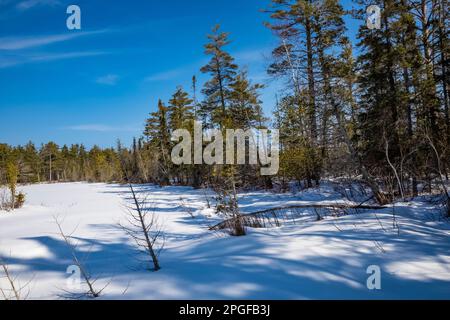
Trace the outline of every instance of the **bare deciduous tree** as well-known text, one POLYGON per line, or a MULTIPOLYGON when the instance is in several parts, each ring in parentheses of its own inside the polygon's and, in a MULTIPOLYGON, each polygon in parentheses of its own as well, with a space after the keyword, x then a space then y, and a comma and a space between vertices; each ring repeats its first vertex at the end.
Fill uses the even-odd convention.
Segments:
MULTIPOLYGON (((55 216, 55 222, 58 227, 60 236, 61 236, 69 249, 71 253, 72 259, 75 266, 79 269, 82 279, 88 288, 86 292, 79 297, 86 296, 94 298, 98 298, 104 290, 106 286, 100 290, 96 290, 94 285, 95 285, 96 280, 91 277, 84 264, 78 257, 76 251, 76 245, 72 241, 72 235, 66 235, 63 230, 61 222, 55 216)), ((71 292, 67 292, 72 295, 70 296, 75 296, 75 294, 71 292)))
MULTIPOLYGON (((389 140, 384 135, 385 145, 385 153, 387 161, 393 172, 397 181, 398 185, 398 186, 402 200, 403 201, 405 201, 405 196, 402 179, 401 179, 397 169, 395 165, 392 162, 390 158, 389 149, 389 140)), ((394 196, 392 196, 392 199, 394 199, 394 196)))
POLYGON ((0 270, 3 274, 0 279, 4 279, 6 284, 8 288, 0 287, 0 299, 9 300, 26 300, 30 292, 27 288, 31 282, 31 280, 23 285, 20 284, 17 277, 14 276, 10 271, 5 261, 0 257, 0 270))
POLYGON ((436 172, 437 170, 438 179, 440 182, 443 191, 442 192, 445 197, 445 201, 446 213, 450 218, 450 194, 445 183, 443 178, 444 176, 442 168, 441 157, 438 150, 431 139, 429 134, 426 134, 425 136, 429 143, 434 153, 436 158, 437 165, 436 172))
POLYGON ((164 244, 164 234, 157 220, 156 214, 152 211, 147 202, 148 198, 147 196, 139 200, 132 185, 130 184, 129 186, 133 200, 133 205, 126 208, 128 212, 127 218, 129 225, 125 226, 121 225, 122 229, 134 240, 141 252, 149 256, 155 272, 160 270, 161 268, 158 258, 164 244))

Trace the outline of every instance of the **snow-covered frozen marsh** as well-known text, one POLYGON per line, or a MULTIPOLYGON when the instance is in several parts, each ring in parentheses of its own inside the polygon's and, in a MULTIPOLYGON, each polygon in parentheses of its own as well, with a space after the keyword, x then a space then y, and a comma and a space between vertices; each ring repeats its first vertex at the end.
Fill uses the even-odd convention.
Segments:
MULTIPOLYGON (((135 186, 139 195, 146 194, 164 230, 165 245, 160 257, 162 269, 158 272, 148 271, 135 253, 135 244, 118 225, 126 219, 126 204, 131 201, 128 187, 119 185, 76 183, 35 185, 19 187, 28 196, 24 208, 11 212, 0 211, 0 254, 20 283, 28 283, 29 299, 48 299, 61 298, 67 289, 67 268, 73 264, 70 251, 58 233, 55 217, 59 217, 63 227, 78 243, 76 250, 99 287, 105 287, 100 299, 450 299, 450 222, 441 217, 432 204, 425 201, 400 203, 381 211, 368 210, 359 214, 339 217, 328 216, 322 221, 306 220, 299 223, 285 223, 280 227, 264 229, 249 229, 248 236, 232 237, 225 233, 208 231, 209 227, 221 221, 207 205, 205 191, 182 187, 135 186), (381 290, 368 290, 367 285, 367 268, 374 265, 381 268, 381 290)), ((260 192, 240 195, 240 209, 247 213, 278 206, 345 201, 331 188, 324 187, 318 190, 282 195, 260 192)))

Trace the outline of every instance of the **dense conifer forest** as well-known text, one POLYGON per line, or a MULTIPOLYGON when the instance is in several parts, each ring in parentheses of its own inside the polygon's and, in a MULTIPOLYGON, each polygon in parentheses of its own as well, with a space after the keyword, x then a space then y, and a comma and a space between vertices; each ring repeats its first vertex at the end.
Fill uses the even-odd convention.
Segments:
MULTIPOLYGON (((259 8, 249 0, 236 1, 244 12, 231 12, 236 4, 231 1, 170 1, 170 11, 164 1, 110 2, 105 10, 96 0, 67 6, 67 31, 50 36, 55 24, 49 22, 45 33, 3 37, 0 27, 0 74, 0 86, 12 80, 8 99, 0 113, 12 112, 14 135, 0 142, 0 300, 51 299, 252 300, 257 299, 448 299, 450 295, 450 65, 449 13, 447 0, 352 0, 344 2, 336 0, 268 0, 259 8), (268 33, 260 38, 251 58, 264 68, 264 77, 255 75, 236 50, 248 47, 234 44, 255 35, 253 29, 243 36, 244 23, 254 23, 248 16, 252 8, 266 20, 258 27, 268 33), (227 16, 204 33, 205 38, 194 46, 200 51, 186 58, 205 21, 213 20, 205 12, 227 16), (119 25, 145 17, 145 22, 125 28, 99 29, 100 23, 115 23, 111 17, 119 19, 119 25), (131 118, 141 122, 125 144, 118 136, 131 118), (75 91, 59 75, 77 77, 76 99, 64 105, 75 91), (101 22, 81 31, 81 12, 86 12, 90 23, 96 18, 101 22), (272 41, 268 57, 255 57, 268 37, 272 41), (23 110, 33 110, 30 132, 19 132, 27 121, 23 110), (52 131, 61 125, 61 135, 44 133, 41 110, 52 131), (63 127, 68 121, 78 124, 100 118, 111 125, 94 124, 63 127), (83 58, 82 72, 72 72, 71 58, 83 58), (32 79, 48 90, 13 82, 32 79), (149 97, 156 103, 143 111, 137 105, 149 97), (143 79, 148 69, 165 71, 143 79), (181 72, 174 68, 187 61, 192 64, 181 72), (95 77, 113 68, 117 74, 95 77), (51 137, 52 141, 40 144, 39 137, 51 137), (101 140, 105 135, 112 146, 106 147, 101 140), (172 58, 167 47, 180 51, 172 58), (29 102, 30 109, 13 106, 29 102), (180 32, 186 23, 198 24, 180 32), (200 24, 197 10, 201 7, 203 16, 200 24), (162 21, 146 21, 161 15, 162 21), (80 144, 58 144, 73 140, 80 144), (237 26, 233 34, 225 30, 237 26), (165 27, 153 30, 153 24, 165 27)), ((0 23, 36 13, 46 17, 64 15, 63 1, 0 1, 0 23)), ((177 316, 222 316, 219 309, 188 306, 175 309, 177 316)), ((263 316, 271 305, 230 306, 235 315, 263 316)))
POLYGON ((260 98, 264 85, 250 81, 246 70, 237 65, 226 49, 233 36, 215 26, 205 40, 204 53, 211 60, 198 71, 210 78, 204 83, 198 83, 194 75, 191 88, 175 87, 172 98, 153 107, 140 136, 135 138, 132 146, 123 146, 119 141, 116 147, 104 149, 94 146, 88 150, 82 145, 60 146, 52 142, 39 146, 29 143, 23 146, 0 145, 0 183, 7 184, 7 168, 12 165, 18 169, 18 183, 61 182, 70 181, 156 183, 162 185, 190 185, 196 188, 222 186, 226 189, 271 188, 277 186, 280 191, 288 190, 288 183, 293 181, 305 188, 317 186, 322 179, 335 177, 358 180, 371 189, 378 202, 385 203, 397 198, 413 197, 436 188, 442 189, 450 171, 449 57, 449 29, 448 4, 446 0, 381 1, 381 29, 370 29, 362 22, 356 42, 349 39, 344 17, 349 16, 365 21, 367 2, 357 0, 354 5, 362 10, 345 10, 339 1, 303 1, 273 0, 270 6, 262 9, 266 14, 266 25, 279 40, 279 46, 274 48, 267 72, 273 77, 285 81, 284 89, 278 93, 272 114, 263 114, 260 98), (281 160, 278 175, 264 178, 256 165, 236 166, 174 165, 170 159, 171 150, 176 143, 170 139, 173 132, 181 128, 193 131, 193 120, 202 121, 205 130, 232 128, 247 130, 269 128, 280 129, 281 160))

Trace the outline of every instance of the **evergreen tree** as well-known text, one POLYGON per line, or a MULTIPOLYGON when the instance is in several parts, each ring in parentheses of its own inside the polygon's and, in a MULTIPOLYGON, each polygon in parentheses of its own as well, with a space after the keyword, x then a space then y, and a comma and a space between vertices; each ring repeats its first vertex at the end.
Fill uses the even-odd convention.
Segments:
POLYGON ((230 86, 234 82, 238 67, 234 62, 234 58, 228 53, 223 48, 230 43, 228 39, 228 33, 220 32, 220 26, 218 25, 213 28, 213 33, 208 36, 209 42, 205 46, 205 54, 210 55, 211 59, 208 64, 201 68, 201 72, 212 76, 205 84, 202 92, 206 98, 200 107, 199 114, 202 118, 211 120, 213 126, 218 126, 222 128, 229 117, 228 109, 229 107, 229 99, 231 90, 230 86))
POLYGON ((240 72, 236 77, 235 81, 230 86, 231 89, 229 97, 230 103, 230 121, 233 128, 245 129, 256 128, 263 128, 266 120, 263 115, 261 104, 262 103, 259 98, 259 91, 264 87, 259 84, 252 84, 248 78, 247 72, 240 72))
POLYGON ((145 128, 144 135, 147 139, 150 148, 157 151, 159 166, 159 172, 158 177, 162 177, 160 179, 162 184, 170 184, 170 169, 171 165, 170 154, 170 145, 171 147, 169 124, 169 118, 168 109, 160 99, 158 105, 158 111, 151 113, 145 128))
POLYGON ((24 148, 23 163, 24 161, 23 176, 27 182, 37 182, 37 183, 41 182, 41 176, 42 162, 38 154, 38 152, 35 146, 32 142, 29 142, 24 148))
POLYGON ((53 142, 49 142, 41 147, 40 154, 40 158, 42 159, 44 166, 44 173, 48 182, 53 182, 57 176, 58 170, 55 165, 59 158, 59 149, 58 145, 53 142))
POLYGON ((16 191, 19 173, 19 168, 17 164, 12 161, 8 161, 6 165, 6 173, 8 185, 9 191, 10 189, 11 199, 11 209, 14 209, 16 204, 16 191))
MULTIPOLYGON (((169 102, 169 126, 171 133, 179 129, 185 129, 189 131, 191 136, 193 136, 194 130, 194 105, 193 107, 194 100, 190 98, 188 93, 183 90, 182 87, 178 87, 169 102)), ((196 171, 193 165, 185 164, 173 167, 173 173, 176 178, 178 183, 183 184, 188 184, 190 180, 190 176, 196 175, 196 171)), ((191 154, 194 152, 191 149, 191 154)))
POLYGON ((193 100, 189 98, 189 94, 180 87, 178 87, 176 91, 173 95, 169 102, 168 110, 169 116, 169 127, 172 132, 178 129, 184 129, 191 128, 194 115, 193 112, 193 100))

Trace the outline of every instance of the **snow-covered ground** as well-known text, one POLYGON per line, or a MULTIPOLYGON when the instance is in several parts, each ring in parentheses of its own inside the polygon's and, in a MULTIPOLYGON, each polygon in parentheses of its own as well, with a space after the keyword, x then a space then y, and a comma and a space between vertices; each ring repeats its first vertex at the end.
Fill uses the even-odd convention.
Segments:
MULTIPOLYGON (((99 289, 106 286, 102 299, 450 299, 450 221, 441 218, 431 204, 421 201, 395 205, 398 228, 394 227, 393 210, 368 211, 363 214, 343 217, 329 217, 319 222, 309 221, 299 224, 287 223, 279 228, 249 230, 249 235, 238 238, 207 230, 219 220, 212 209, 207 209, 204 191, 195 191, 190 188, 142 186, 137 187, 140 196, 147 193, 165 233, 165 246, 160 257, 162 269, 156 273, 147 271, 138 259, 133 242, 117 224, 126 220, 126 204, 131 202, 129 192, 125 186, 101 184, 69 183, 68 184, 34 185, 19 188, 27 194, 27 202, 24 208, 11 212, 0 212, 0 257, 7 261, 11 271, 22 284, 29 282, 29 299, 47 299, 60 298, 67 289, 67 267, 72 264, 70 252, 58 233, 54 218, 58 216, 65 231, 77 239, 79 256, 83 258, 99 289), (374 264, 381 268, 381 290, 370 291, 367 287, 367 268, 374 264), (196 218, 189 217, 186 208, 192 211, 196 218)), ((280 195, 259 192, 242 195, 240 205, 243 212, 253 212, 264 208, 313 202, 331 202, 342 201, 332 188, 324 188, 294 195, 280 195)), ((0 280, 0 287, 6 287, 5 279, 0 280)))

